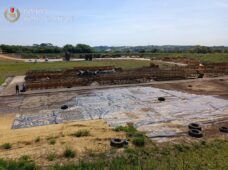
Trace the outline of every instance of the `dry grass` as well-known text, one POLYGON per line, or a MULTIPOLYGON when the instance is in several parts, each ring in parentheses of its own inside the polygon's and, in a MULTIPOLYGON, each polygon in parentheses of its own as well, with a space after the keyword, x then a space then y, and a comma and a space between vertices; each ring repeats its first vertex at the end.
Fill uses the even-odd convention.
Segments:
POLYGON ((71 160, 75 161, 86 154, 88 150, 92 150, 95 153, 102 153, 111 149, 109 145, 109 139, 115 137, 125 138, 124 133, 120 133, 114 132, 103 120, 87 121, 75 122, 56 125, 52 125, 32 128, 13 130, 11 128, 15 116, 13 113, 8 115, 0 116, 0 145, 9 142, 12 144, 12 148, 9 150, 0 149, 0 158, 6 158, 17 159, 24 155, 30 155, 31 159, 36 160, 37 165, 47 165, 54 164, 60 161, 67 162, 67 159, 63 157, 64 150, 69 147, 77 153, 76 157, 71 160), (76 138, 70 135, 79 130, 90 130, 90 136, 76 138), (46 156, 51 153, 55 153, 56 157, 54 161, 49 161, 46 156), (50 145, 50 140, 54 138, 56 142, 54 145, 50 145), (38 135, 40 138, 39 143, 34 140, 38 135))

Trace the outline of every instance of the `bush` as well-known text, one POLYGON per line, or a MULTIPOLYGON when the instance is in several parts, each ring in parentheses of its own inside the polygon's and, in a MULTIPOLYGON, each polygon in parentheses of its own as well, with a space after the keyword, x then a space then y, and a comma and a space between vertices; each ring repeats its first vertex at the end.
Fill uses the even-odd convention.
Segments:
POLYGON ((72 136, 79 137, 85 137, 90 135, 90 132, 87 130, 80 130, 72 134, 72 136))
POLYGON ((10 143, 6 143, 2 145, 2 148, 5 149, 11 149, 12 147, 12 145, 10 143))
POLYGON ((51 153, 47 155, 47 157, 48 161, 52 161, 56 159, 56 154, 55 153, 51 153))
POLYGON ((145 144, 145 138, 143 137, 134 137, 132 141, 135 146, 144 146, 145 144))
POLYGON ((64 157, 67 158, 74 158, 75 156, 75 151, 74 151, 70 148, 66 148, 66 150, 64 152, 64 157))

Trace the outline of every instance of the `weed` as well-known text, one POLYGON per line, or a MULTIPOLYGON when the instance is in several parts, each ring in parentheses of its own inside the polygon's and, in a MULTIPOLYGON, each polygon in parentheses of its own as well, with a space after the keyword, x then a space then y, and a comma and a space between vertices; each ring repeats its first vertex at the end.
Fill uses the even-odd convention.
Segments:
POLYGON ((22 161, 27 161, 31 160, 31 159, 29 155, 24 155, 20 157, 19 160, 22 161))
POLYGON ((90 131, 86 130, 78 130, 78 131, 70 135, 77 137, 85 137, 90 135, 90 131))
POLYGON ((51 145, 55 145, 56 141, 56 140, 57 139, 53 138, 49 140, 49 144, 51 145))
POLYGON ((132 141, 132 142, 135 146, 139 146, 140 147, 145 145, 145 138, 143 137, 134 137, 132 141))
POLYGON ((56 154, 54 153, 49 153, 47 156, 47 160, 50 161, 54 161, 56 158, 56 154))
POLYGON ((8 161, 0 159, 0 169, 3 170, 36 170, 37 168, 35 164, 32 160, 27 161, 23 160, 16 161, 10 160, 6 160, 8 161))
POLYGON ((8 143, 6 143, 1 146, 2 148, 7 150, 12 148, 12 144, 8 143))
POLYGON ((74 158, 75 156, 75 151, 70 148, 66 148, 64 152, 64 157, 67 158, 74 158))
POLYGON ((39 141, 41 140, 40 137, 36 137, 35 139, 35 143, 41 142, 39 141))

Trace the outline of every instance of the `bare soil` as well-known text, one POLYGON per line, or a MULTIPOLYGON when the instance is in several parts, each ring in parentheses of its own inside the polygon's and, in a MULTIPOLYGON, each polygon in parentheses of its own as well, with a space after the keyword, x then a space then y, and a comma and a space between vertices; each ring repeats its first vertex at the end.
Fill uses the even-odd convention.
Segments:
POLYGON ((175 83, 171 82, 171 83, 160 84, 156 84, 150 85, 153 87, 169 90, 173 90, 185 92, 193 94, 206 95, 213 95, 221 97, 225 99, 228 99, 228 79, 224 79, 220 78, 222 79, 206 80, 199 81, 185 82, 179 82, 175 83))

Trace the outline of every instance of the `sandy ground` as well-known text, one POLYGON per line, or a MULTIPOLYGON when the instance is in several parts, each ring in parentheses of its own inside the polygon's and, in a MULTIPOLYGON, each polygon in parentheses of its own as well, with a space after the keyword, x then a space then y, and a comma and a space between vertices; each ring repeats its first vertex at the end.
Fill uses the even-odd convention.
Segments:
POLYGON ((21 88, 24 82, 25 82, 24 78, 26 77, 24 76, 16 76, 12 78, 10 82, 8 82, 8 85, 1 91, 0 92, 1 95, 6 95, 10 94, 15 95, 16 93, 16 89, 15 91, 16 84, 18 84, 20 88, 21 88))
POLYGON ((174 62, 171 62, 159 60, 153 60, 153 63, 158 65, 163 64, 173 65, 182 66, 183 67, 188 65, 186 64, 174 62))
POLYGON ((24 59, 16 58, 8 56, 1 54, 0 55, 0 59, 6 60, 19 61, 27 61, 24 59))
POLYGON ((53 164, 57 162, 59 163, 69 161, 63 157, 64 150, 68 147, 72 148, 76 153, 77 156, 70 161, 75 161, 84 156, 90 154, 102 153, 111 149, 110 144, 109 146, 110 138, 114 137, 125 138, 125 134, 121 133, 114 132, 111 128, 109 128, 105 122, 101 120, 89 121, 85 121, 55 125, 24 129, 16 130, 11 129, 12 122, 15 116, 14 114, 8 114, 0 117, 0 145, 8 142, 12 144, 12 148, 8 150, 0 149, 0 158, 6 158, 17 159, 24 155, 28 155, 40 165, 44 166, 45 165, 53 164), (87 137, 77 138, 70 135, 80 129, 89 130, 91 135, 87 137), (56 160, 51 162, 47 160, 47 155, 51 153, 55 153, 57 157, 56 160), (57 144, 51 145, 49 142, 51 138, 55 138, 57 144), (36 137, 40 137, 40 142, 35 142, 36 137))

